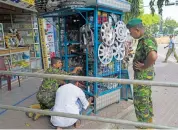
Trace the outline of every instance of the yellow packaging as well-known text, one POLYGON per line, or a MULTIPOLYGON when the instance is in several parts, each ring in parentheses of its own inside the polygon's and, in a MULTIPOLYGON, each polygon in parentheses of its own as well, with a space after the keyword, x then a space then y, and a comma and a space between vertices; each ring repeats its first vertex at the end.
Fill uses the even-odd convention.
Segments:
POLYGON ((35 1, 33 0, 21 0, 21 1, 31 5, 34 5, 35 1))
POLYGON ((30 4, 30 0, 20 0, 23 2, 30 4))
POLYGON ((101 15, 101 11, 98 11, 98 15, 100 16, 101 15))
POLYGON ((103 11, 102 15, 103 17, 107 17, 107 13, 104 13, 103 11))

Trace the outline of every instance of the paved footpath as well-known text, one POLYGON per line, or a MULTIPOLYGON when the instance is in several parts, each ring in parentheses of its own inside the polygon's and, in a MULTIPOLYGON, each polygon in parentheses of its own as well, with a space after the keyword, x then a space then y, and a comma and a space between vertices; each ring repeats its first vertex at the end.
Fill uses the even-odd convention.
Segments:
MULTIPOLYGON (((31 78, 28 80, 26 80, 22 82, 22 87, 14 86, 11 92, 7 92, 7 88, 2 88, 0 96, 1 94, 0 102, 1 104, 19 106, 27 107, 32 104, 37 103, 36 98, 36 92, 41 82, 41 79, 31 78)), ((0 110, 0 129, 50 129, 52 128, 50 124, 49 123, 49 118, 45 117, 41 118, 37 121, 34 121, 26 116, 24 112, 13 111, 9 110, 8 111, 4 110, 0 110)), ((132 102, 121 101, 120 103, 114 104, 109 107, 106 108, 99 112, 98 116, 104 117, 108 117, 110 118, 118 114, 122 113, 131 106, 132 106, 132 102)), ((103 128, 103 125, 105 125, 105 123, 96 122, 88 121, 82 121, 81 128, 82 129, 87 128, 85 129, 103 128)))

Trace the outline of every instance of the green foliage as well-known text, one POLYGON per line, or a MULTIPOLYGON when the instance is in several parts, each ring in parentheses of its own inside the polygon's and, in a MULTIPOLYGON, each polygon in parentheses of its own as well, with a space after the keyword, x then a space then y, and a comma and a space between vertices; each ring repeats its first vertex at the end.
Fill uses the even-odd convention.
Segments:
POLYGON ((178 27, 178 24, 175 20, 170 18, 166 18, 166 20, 164 22, 164 30, 163 30, 165 34, 173 34, 174 30, 174 29, 178 27))
MULTIPOLYGON (((131 3, 131 11, 130 13, 126 13, 125 16, 125 17, 124 21, 127 22, 131 19, 138 16, 143 13, 144 13, 143 4, 143 0, 129 0, 127 1, 131 3)), ((155 12, 155 4, 157 5, 159 14, 162 15, 162 13, 163 9, 162 9, 164 4, 170 3, 169 2, 169 0, 157 0, 157 2, 156 4, 156 0, 150 0, 150 8, 153 15, 155 12)))
POLYGON ((159 30, 159 26, 160 25, 156 24, 151 26, 151 30, 152 34, 156 34, 159 30))
POLYGON ((155 14, 154 15, 150 14, 145 14, 141 15, 137 18, 141 18, 146 29, 146 32, 149 33, 155 34, 155 33, 159 31, 159 29, 158 24, 159 24, 161 19, 159 15, 155 14))
POLYGON ((131 3, 131 11, 129 13, 125 13, 124 16, 124 22, 127 23, 129 23, 127 22, 133 18, 135 18, 139 16, 139 15, 144 13, 143 2, 143 0, 129 0, 127 1, 131 3))
POLYGON ((178 35, 178 31, 175 31, 174 34, 178 35))
POLYGON ((166 18, 165 22, 164 20, 164 26, 169 27, 174 27, 174 28, 178 27, 178 23, 173 19, 169 18, 166 18))
POLYGON ((138 17, 141 18, 143 22, 143 23, 146 27, 150 27, 151 26, 159 23, 160 21, 160 16, 156 14, 155 15, 149 14, 144 14, 138 17))

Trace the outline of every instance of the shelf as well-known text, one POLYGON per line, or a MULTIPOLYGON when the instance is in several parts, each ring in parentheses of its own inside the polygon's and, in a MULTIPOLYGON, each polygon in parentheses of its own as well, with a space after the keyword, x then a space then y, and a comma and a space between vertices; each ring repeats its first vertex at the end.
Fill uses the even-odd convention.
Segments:
POLYGON ((31 21, 13 21, 13 23, 18 24, 20 23, 25 24, 23 23, 31 24, 31 21))
MULTIPOLYGON (((67 55, 68 58, 70 58, 78 56, 79 55, 75 55, 73 54, 71 55, 67 55)), ((61 56, 64 58, 65 58, 65 56, 61 56)))
POLYGON ((24 37, 34 37, 32 36, 21 36, 24 37))
POLYGON ((31 44, 40 45, 39 43, 38 43, 33 43, 31 44))
POLYGON ((29 51, 29 48, 27 47, 22 47, 24 48, 19 48, 5 49, 0 49, 0 56, 14 54, 16 54, 29 51))
POLYGON ((98 75, 98 77, 105 77, 118 74, 121 72, 117 71, 119 72, 108 72, 101 74, 98 75))
MULTIPOLYGON (((81 44, 79 42, 75 41, 68 41, 67 43, 67 47, 69 44, 75 45, 73 44, 81 44)), ((61 47, 65 47, 65 45, 61 45, 61 47)))
POLYGON ((34 60, 38 60, 42 58, 39 57, 31 57, 30 59, 31 61, 34 60))
POLYGON ((79 42, 75 41, 68 41, 69 44, 81 44, 79 42))
POLYGON ((15 28, 19 31, 24 31, 29 30, 33 31, 33 28, 15 28))
POLYGON ((18 68, 11 68, 11 71, 18 71, 23 69, 25 68, 20 67, 18 68))

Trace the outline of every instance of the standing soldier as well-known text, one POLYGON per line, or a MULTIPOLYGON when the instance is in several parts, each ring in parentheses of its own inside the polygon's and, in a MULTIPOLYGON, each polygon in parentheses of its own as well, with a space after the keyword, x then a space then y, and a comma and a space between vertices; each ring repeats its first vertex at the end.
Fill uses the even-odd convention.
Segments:
MULTIPOLYGON (((134 79, 139 80, 153 80, 155 75, 154 68, 154 64, 157 58, 157 45, 156 40, 152 37, 145 33, 145 30, 143 26, 142 21, 141 19, 135 19, 137 18, 130 20, 127 25, 127 27, 129 30, 131 34, 131 35, 134 39, 138 39, 138 43, 133 62, 134 78, 134 79)), ((147 85, 134 85, 134 89, 133 87, 134 93, 134 104, 136 116, 138 121, 141 122, 152 123, 153 111, 152 101, 151 96, 152 92, 151 90, 151 86, 147 85)))
POLYGON ((168 46, 164 47, 165 48, 169 47, 168 51, 166 55, 165 61, 162 62, 166 63, 169 57, 173 52, 174 54, 174 56, 178 64, 178 57, 176 53, 175 42, 173 39, 173 38, 172 34, 170 37, 170 41, 168 46))

